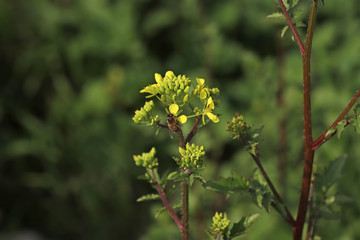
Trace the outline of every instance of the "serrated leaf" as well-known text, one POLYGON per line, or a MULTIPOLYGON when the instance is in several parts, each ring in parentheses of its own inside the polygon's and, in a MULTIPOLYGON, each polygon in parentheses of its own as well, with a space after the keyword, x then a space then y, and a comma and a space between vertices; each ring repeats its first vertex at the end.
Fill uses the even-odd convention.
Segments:
POLYGON ((203 184, 203 187, 209 190, 214 191, 218 193, 224 194, 228 196, 236 192, 241 192, 250 190, 249 189, 249 182, 243 177, 232 172, 232 176, 227 178, 220 177, 218 180, 208 181, 207 182, 203 184))
POLYGON ((266 192, 268 193, 263 194, 262 205, 267 212, 270 213, 270 208, 272 201, 273 203, 274 197, 273 199, 273 194, 269 193, 271 192, 266 192))
POLYGON ((341 173, 347 157, 348 156, 344 155, 339 157, 333 161, 329 163, 329 165, 325 168, 323 173, 317 178, 317 182, 316 186, 320 188, 324 186, 328 188, 341 178, 341 173))
POLYGON ((245 233, 248 228, 253 224, 260 215, 261 214, 256 213, 246 217, 242 217, 239 222, 233 224, 233 225, 230 231, 229 237, 230 239, 241 235, 245 233))
POLYGON ((169 173, 167 177, 168 180, 172 180, 176 178, 179 173, 176 171, 169 173))
MULTIPOLYGON (((154 217, 157 218, 158 218, 158 216, 162 213, 167 210, 166 207, 161 207, 161 208, 157 210, 154 217)), ((177 203, 179 204, 176 204, 172 207, 175 212, 181 208, 181 203, 177 203)))
POLYGON ((267 16, 267 18, 277 20, 282 20, 280 21, 286 20, 285 15, 284 17, 283 13, 279 12, 274 12, 276 13, 273 13, 267 16))
POLYGON ((284 26, 281 32, 281 38, 283 38, 285 34, 289 27, 287 24, 285 27, 284 26))
POLYGON ((260 172, 256 170, 254 173, 253 177, 250 181, 250 191, 249 191, 253 202, 260 208, 264 208, 269 214, 270 210, 270 206, 271 204, 274 200, 273 194, 269 191, 268 186, 266 181, 262 176, 260 172))
POLYGON ((147 201, 160 199, 160 198, 158 194, 146 194, 148 195, 144 195, 140 197, 136 200, 138 202, 147 201))

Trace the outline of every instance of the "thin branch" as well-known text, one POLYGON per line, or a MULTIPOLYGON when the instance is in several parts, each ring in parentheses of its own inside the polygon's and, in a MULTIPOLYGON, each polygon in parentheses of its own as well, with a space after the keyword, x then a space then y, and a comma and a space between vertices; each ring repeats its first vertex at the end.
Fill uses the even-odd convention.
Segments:
POLYGON ((166 208, 177 225, 180 231, 182 232, 183 230, 183 226, 180 220, 177 216, 172 208, 166 198, 166 194, 164 192, 161 188, 160 183, 159 185, 158 178, 157 180, 153 170, 151 170, 152 177, 155 181, 155 186, 158 193, 163 203, 166 208))
MULTIPOLYGON (((275 208, 280 214, 282 216, 283 216, 286 221, 289 225, 293 227, 295 225, 295 221, 289 210, 279 194, 276 189, 265 170, 262 165, 260 160, 258 156, 254 154, 250 153, 249 153, 255 162, 259 169, 262 175, 266 181, 269 186, 271 191, 276 199, 283 207, 286 213, 286 216, 283 215, 279 209, 275 208)), ((244 135, 240 135, 241 138, 243 143, 245 146, 249 146, 248 142, 246 140, 243 136, 244 135)))
MULTIPOLYGON (((319 137, 313 142, 312 149, 314 150, 318 148, 329 139, 333 136, 334 136, 336 132, 332 133, 333 134, 327 135, 327 133, 328 131, 336 126, 348 113, 356 102, 357 100, 360 96, 360 90, 358 90, 356 94, 349 103, 343 111, 338 117, 323 134, 319 137)), ((347 126, 350 122, 350 121, 346 123, 347 126)))
POLYGON ((293 34, 297 42, 302 56, 304 56, 305 49, 302 41, 290 17, 282 0, 278 0, 279 3, 283 13, 293 34))
POLYGON ((185 140, 185 144, 191 141, 194 136, 197 132, 197 127, 201 119, 201 116, 197 116, 196 119, 196 121, 193 126, 191 130, 187 136, 185 140))

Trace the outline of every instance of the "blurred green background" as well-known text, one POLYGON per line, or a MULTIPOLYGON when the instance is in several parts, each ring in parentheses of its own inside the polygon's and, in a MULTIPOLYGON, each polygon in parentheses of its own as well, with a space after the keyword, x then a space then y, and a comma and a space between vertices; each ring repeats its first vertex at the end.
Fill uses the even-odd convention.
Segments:
MULTIPOLYGON (((154 219, 154 214, 162 205, 157 202, 137 203, 136 199, 143 194, 153 192, 148 184, 135 178, 144 171, 134 165, 132 155, 157 147, 161 171, 175 166, 169 155, 176 153, 176 142, 170 141, 167 131, 154 136, 154 130, 135 126, 131 119, 135 110, 143 105, 145 98, 138 92, 145 86, 154 82, 154 73, 164 74, 168 69, 191 78, 203 77, 211 87, 218 87, 221 91, 220 103, 216 113, 221 114, 219 122, 202 129, 193 141, 206 146, 208 161, 204 175, 207 180, 221 175, 229 176, 232 170, 249 177, 256 166, 238 143, 232 141, 226 131, 226 124, 235 112, 243 113, 249 123, 264 126, 263 141, 260 146, 263 162, 271 177, 282 192, 295 215, 302 171, 302 71, 299 51, 289 32, 280 40, 281 25, 266 18, 277 9, 277 0, 184 0, 180 1, 164 0, 0 0, 0 71, 1 76, 0 97, 0 239, 11 239, 18 234, 29 233, 48 239, 180 239, 176 227, 165 213, 154 219)), ((318 21, 314 37, 312 74, 314 139, 320 135, 342 110, 360 87, 360 4, 358 0, 335 1, 325 0, 318 10, 318 21)), ((343 177, 336 190, 354 199, 338 209, 339 220, 319 221, 318 230, 323 239, 360 239, 360 191, 358 186, 360 173, 360 139, 349 127, 340 140, 334 138, 316 152, 316 163, 325 164, 344 153, 348 154, 343 177)), ((291 231, 276 212, 269 214, 253 205, 248 196, 236 195, 226 199, 195 184, 191 193, 191 229, 194 239, 208 239, 204 231, 215 211, 226 211, 231 219, 236 221, 246 214, 259 212, 263 215, 251 228, 245 239, 291 239, 291 231)), ((306 22, 310 0, 302 0, 299 7, 306 22)), ((306 29, 299 29, 303 38, 306 29)))

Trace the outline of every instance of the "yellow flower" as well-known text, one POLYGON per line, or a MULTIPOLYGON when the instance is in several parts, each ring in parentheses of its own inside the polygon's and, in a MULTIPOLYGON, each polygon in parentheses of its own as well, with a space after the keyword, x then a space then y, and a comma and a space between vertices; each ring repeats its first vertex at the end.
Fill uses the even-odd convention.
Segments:
MULTIPOLYGON (((179 110, 179 106, 176 104, 171 104, 169 107, 169 112, 175 116, 177 116, 179 110)), ((182 116, 177 117, 178 122, 182 123, 183 124, 187 121, 187 117, 184 115, 180 115, 182 116)))
POLYGON ((217 115, 213 114, 212 111, 214 108, 214 103, 212 99, 212 97, 209 97, 207 101, 205 109, 203 110, 203 114, 202 121, 203 119, 203 124, 205 124, 204 116, 207 115, 209 119, 215 123, 219 122, 219 117, 218 119, 217 115))
POLYGON ((205 79, 200 78, 196 78, 196 80, 198 84, 195 89, 194 94, 195 94, 199 95, 200 99, 206 99, 209 95, 210 97, 210 93, 208 88, 205 88, 205 79))

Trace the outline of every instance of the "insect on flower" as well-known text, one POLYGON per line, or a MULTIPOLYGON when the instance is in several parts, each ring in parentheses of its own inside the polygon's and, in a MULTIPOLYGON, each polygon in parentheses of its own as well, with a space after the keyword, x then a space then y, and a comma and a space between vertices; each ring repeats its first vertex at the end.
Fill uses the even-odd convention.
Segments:
POLYGON ((180 127, 178 122, 177 117, 170 113, 167 116, 167 123, 169 128, 172 132, 176 132, 180 131, 180 127))

